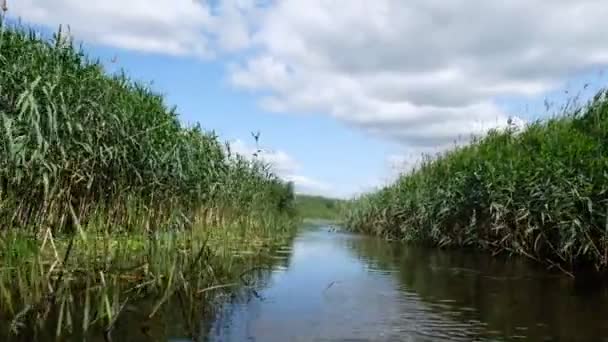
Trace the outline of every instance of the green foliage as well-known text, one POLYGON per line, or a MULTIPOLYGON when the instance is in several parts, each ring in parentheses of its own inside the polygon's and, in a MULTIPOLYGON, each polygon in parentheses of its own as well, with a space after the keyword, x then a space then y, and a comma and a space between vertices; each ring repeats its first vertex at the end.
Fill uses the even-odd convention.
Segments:
POLYGON ((253 215, 291 215, 293 211, 293 187, 283 182, 262 163, 234 155, 211 133, 205 132, 199 127, 181 127, 175 109, 167 107, 161 96, 145 86, 132 81, 124 74, 107 76, 100 63, 88 60, 61 31, 49 42, 34 32, 0 23, 0 149, 0 221, 3 228, 50 228, 56 231, 73 231, 82 223, 93 217, 104 217, 105 221, 95 227, 127 230, 189 227, 196 219, 218 222, 236 219, 246 220, 253 215))
POLYGON ((499 252, 506 251, 522 254, 548 264, 568 267, 572 273, 580 266, 593 266, 598 270, 605 270, 608 265, 608 102, 605 91, 601 91, 586 107, 570 111, 566 115, 532 123, 522 130, 511 128, 504 131, 494 131, 468 145, 424 161, 420 167, 410 173, 404 174, 393 184, 374 193, 365 195, 349 203, 345 220, 352 229, 384 236, 440 246, 467 246, 499 252))
POLYGON ((183 321, 195 328, 201 318, 197 316, 209 302, 200 298, 224 288, 243 284, 242 273, 255 264, 253 259, 272 249, 275 244, 293 235, 295 220, 293 184, 281 181, 265 163, 234 154, 212 133, 203 131, 199 126, 182 127, 175 110, 166 106, 162 97, 147 87, 132 81, 124 74, 106 75, 100 63, 87 59, 60 30, 51 41, 20 27, 7 26, 0 18, 0 322, 0 336, 52 330, 52 336, 61 337, 68 330, 86 335, 89 328, 103 328, 109 333, 128 303, 153 302, 144 315, 150 320, 172 300, 179 300, 183 321))
POLYGON ((276 249, 289 243, 293 236, 294 225, 292 220, 281 225, 262 223, 246 226, 235 224, 214 229, 202 229, 185 232, 157 232, 149 235, 130 233, 87 234, 84 240, 76 236, 55 238, 50 231, 41 239, 34 239, 20 231, 10 230, 0 235, 0 339, 31 341, 70 340, 102 340, 102 335, 115 336, 119 341, 124 338, 149 340, 167 335, 178 326, 180 335, 187 334, 194 340, 203 333, 200 324, 213 314, 213 305, 225 295, 234 295, 247 290, 256 275, 255 269, 270 267, 279 261, 271 256, 276 249), (152 326, 152 332, 141 335, 140 328, 152 326))
POLYGON ((295 204, 299 215, 304 218, 335 220, 339 218, 341 206, 341 200, 319 196, 302 195, 296 195, 295 204))

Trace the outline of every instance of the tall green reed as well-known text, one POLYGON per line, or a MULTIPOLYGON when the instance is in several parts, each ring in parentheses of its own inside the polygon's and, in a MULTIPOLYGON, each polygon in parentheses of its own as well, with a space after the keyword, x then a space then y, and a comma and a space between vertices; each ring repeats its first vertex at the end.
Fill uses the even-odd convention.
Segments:
POLYGON ((601 91, 585 106, 567 105, 563 115, 531 123, 522 129, 493 130, 486 137, 474 139, 470 144, 424 160, 417 169, 401 175, 396 182, 374 193, 364 195, 350 203, 344 219, 352 229, 389 237, 444 247, 464 246, 487 250, 520 254, 557 267, 570 274, 589 269, 604 271, 608 264, 608 102, 605 91, 601 91))
MULTIPOLYGON (((152 235, 125 233, 112 233, 88 235, 83 239, 76 235, 61 238, 53 236, 50 229, 42 239, 32 239, 18 231, 2 234, 0 240, 0 311, 0 337, 12 339, 39 340, 104 336, 110 341, 117 327, 128 321, 134 331, 128 333, 137 335, 140 328, 156 324, 165 324, 166 315, 176 315, 181 318, 178 334, 188 334, 193 337, 204 332, 199 329, 200 322, 213 313, 214 304, 223 294, 240 289, 247 289, 251 284, 241 277, 260 266, 268 267, 276 260, 269 258, 273 250, 288 242, 293 235, 293 222, 274 222, 274 229, 262 222, 251 227, 234 223, 229 226, 192 230, 187 233, 157 232, 152 235)), ((95 231, 86 226, 85 231, 95 231)))
POLYGON ((2 18, 0 26, 0 321, 11 323, 0 327, 1 333, 36 334, 53 330, 53 336, 62 337, 66 332, 86 334, 89 329, 101 329, 109 333, 133 304, 143 300, 151 303, 145 315, 150 318, 166 309, 166 303, 178 300, 184 308, 183 321, 193 325, 204 296, 239 282, 237 276, 255 260, 238 256, 242 251, 251 250, 253 256, 262 255, 275 244, 292 235, 295 221, 293 184, 281 181, 264 162, 235 154, 212 132, 206 132, 199 126, 183 127, 174 108, 167 107, 162 97, 146 86, 130 80, 124 72, 113 75, 106 74, 101 63, 88 58, 62 29, 50 39, 32 30, 8 24, 2 18))
POLYGON ((112 220, 105 220, 109 229, 137 229, 186 225, 201 213, 220 220, 256 211, 286 213, 292 209, 293 187, 283 182, 262 163, 233 155, 213 133, 203 131, 200 126, 183 127, 174 108, 168 108, 160 95, 145 86, 130 80, 124 73, 108 76, 99 62, 89 60, 61 30, 48 42, 36 32, 2 23, 2 48, 0 52, 0 191, 0 220, 4 229, 32 229, 75 230, 79 221, 85 221, 101 210, 112 220))

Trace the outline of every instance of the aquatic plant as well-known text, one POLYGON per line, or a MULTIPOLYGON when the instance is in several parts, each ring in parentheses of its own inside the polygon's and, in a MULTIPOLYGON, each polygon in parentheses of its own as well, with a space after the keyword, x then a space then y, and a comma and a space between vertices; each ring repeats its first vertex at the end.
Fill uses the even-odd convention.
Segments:
POLYGON ((269 228, 268 222, 258 226, 231 225, 217 229, 203 229, 182 233, 156 233, 151 236, 129 233, 86 236, 84 240, 78 236, 55 238, 49 230, 43 239, 33 239, 18 231, 0 235, 0 337, 27 340, 47 340, 69 336, 80 339, 90 336, 104 336, 110 341, 116 326, 127 320, 132 325, 129 334, 143 336, 153 334, 155 338, 162 333, 139 331, 153 325, 164 325, 163 320, 170 313, 180 319, 178 334, 188 334, 193 338, 201 333, 200 322, 213 313, 214 304, 222 294, 248 288, 252 283, 244 278, 252 270, 277 260, 269 258, 273 250, 288 242, 293 235, 289 223, 269 228))
POLYGON ((52 335, 61 336, 68 332, 86 334, 90 328, 110 332, 135 303, 146 301, 153 304, 146 314, 150 318, 163 311, 167 302, 178 300, 184 308, 183 322, 195 323, 192 313, 200 313, 201 296, 242 283, 238 277, 252 259, 264 254, 275 244, 292 235, 295 221, 293 185, 283 181, 263 162, 253 157, 234 154, 213 132, 206 132, 200 126, 186 127, 181 124, 175 108, 168 108, 162 97, 147 86, 129 79, 124 72, 109 76, 99 61, 90 60, 62 29, 50 39, 40 33, 0 21, 0 322, 0 335, 21 336, 32 341, 33 335, 53 331, 52 335))
POLYGON ((426 158, 415 170, 402 174, 396 182, 373 193, 366 194, 350 202, 343 218, 351 229, 398 239, 444 247, 469 247, 492 251, 521 254, 562 269, 565 273, 573 274, 583 269, 607 270, 608 262, 608 113, 607 92, 602 90, 585 106, 568 106, 564 114, 534 122, 521 129, 492 130, 487 136, 475 139, 469 144, 438 155, 426 158))
POLYGON ((212 132, 205 132, 199 126, 181 127, 176 110, 166 106, 161 96, 142 84, 129 80, 124 73, 108 77, 99 61, 89 61, 60 30, 51 41, 46 41, 38 33, 2 24, 0 40, 0 186, 0 219, 3 229, 26 229, 62 231, 73 231, 85 221, 100 216, 105 218, 102 229, 151 229, 184 227, 200 215, 223 222, 228 217, 246 216, 252 212, 287 213, 293 200, 293 187, 280 180, 264 163, 232 154, 212 132))

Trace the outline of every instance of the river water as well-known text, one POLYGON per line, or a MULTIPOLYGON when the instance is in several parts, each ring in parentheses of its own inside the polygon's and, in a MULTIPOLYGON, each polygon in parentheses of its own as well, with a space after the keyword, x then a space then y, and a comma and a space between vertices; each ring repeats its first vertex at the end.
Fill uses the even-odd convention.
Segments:
POLYGON ((608 293, 606 289, 576 286, 567 276, 551 272, 522 258, 497 258, 481 253, 420 248, 363 236, 331 231, 328 226, 317 225, 303 228, 292 244, 278 251, 275 257, 282 260, 269 273, 266 281, 258 286, 256 295, 226 303, 209 329, 208 340, 213 341, 469 341, 475 340, 500 341, 504 340, 555 341, 608 341, 608 293))

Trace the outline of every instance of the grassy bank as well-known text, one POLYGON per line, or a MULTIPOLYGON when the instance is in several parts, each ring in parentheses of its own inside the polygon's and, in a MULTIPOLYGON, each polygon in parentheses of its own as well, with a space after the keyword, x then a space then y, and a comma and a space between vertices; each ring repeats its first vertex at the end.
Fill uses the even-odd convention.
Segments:
POLYGON ((295 206, 299 215, 303 218, 308 219, 336 220, 339 219, 342 202, 341 200, 319 196, 297 194, 295 201, 295 206))
POLYGON ((517 253, 560 268, 570 273, 589 268, 605 271, 608 264, 608 104, 605 92, 601 91, 587 106, 544 121, 535 122, 520 130, 494 131, 468 145, 425 160, 416 170, 402 175, 395 183, 376 192, 365 195, 351 202, 345 218, 348 226, 358 231, 414 242, 444 247, 469 247, 492 251, 517 253))
POLYGON ((29 30, 0 23, 0 270, 0 321, 11 323, 0 332, 28 333, 52 323, 58 337, 70 330, 99 328, 110 330, 129 303, 145 299, 156 303, 147 315, 151 317, 177 292, 183 305, 199 301, 192 296, 207 293, 207 289, 232 283, 247 268, 240 251, 248 252, 247 261, 262 254, 277 242, 288 238, 293 231, 295 210, 292 185, 282 181, 264 164, 235 154, 210 131, 181 125, 176 110, 167 107, 161 96, 142 84, 131 81, 125 74, 107 75, 99 62, 88 59, 61 30, 51 39, 29 30))

